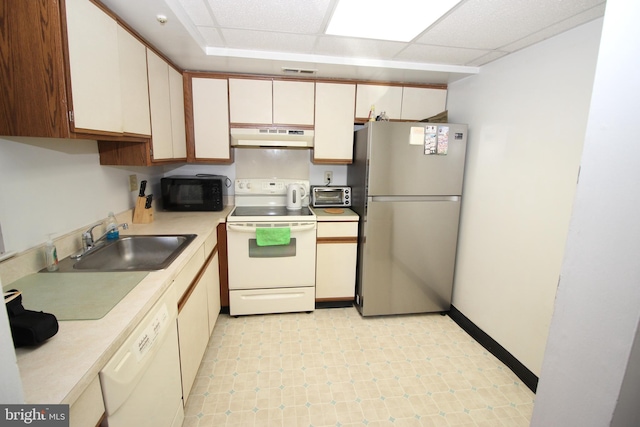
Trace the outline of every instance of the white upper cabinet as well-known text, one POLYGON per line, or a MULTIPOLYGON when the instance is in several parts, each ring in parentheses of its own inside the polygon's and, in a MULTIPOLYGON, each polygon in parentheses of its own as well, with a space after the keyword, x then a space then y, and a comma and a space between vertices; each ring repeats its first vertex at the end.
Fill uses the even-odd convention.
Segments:
POLYGON ((168 66, 169 80, 170 103, 172 134, 172 146, 173 158, 186 158, 186 140, 185 121, 184 98, 184 86, 182 74, 177 71, 172 67, 168 66))
POLYGON ((406 120, 422 120, 438 114, 446 110, 447 89, 441 89, 427 88, 405 87, 403 89, 402 104, 401 119, 406 120))
POLYGON ((186 142, 184 116, 184 100, 182 79, 181 74, 176 71, 151 50, 147 50, 148 74, 151 116, 153 160, 162 160, 186 157, 186 142))
POLYGON ((314 125, 314 82, 286 81, 275 80, 273 83, 273 123, 287 125, 314 125))
POLYGON ((375 107, 375 115, 379 115, 384 111, 389 119, 400 119, 401 115, 402 101, 402 86, 396 86, 376 85, 362 84, 358 84, 356 96, 356 117, 360 119, 367 119, 372 105, 375 107))
POLYGON ((151 135, 147 70, 146 47, 122 27, 118 26, 118 35, 120 66, 120 76, 123 119, 123 131, 127 133, 145 135, 151 135))
POLYGON ((229 108, 230 120, 231 124, 286 125, 293 125, 314 126, 314 83, 294 81, 239 79, 229 78, 229 108))
POLYGON ((322 83, 318 82, 316 86, 315 131, 313 157, 313 163, 348 163, 352 162, 353 142, 355 98, 356 88, 355 84, 322 83))
POLYGON ((235 79, 229 78, 229 111, 231 123, 273 124, 272 107, 273 103, 272 80, 235 79))
POLYGON ((227 79, 219 78, 191 78, 192 90, 195 155, 196 159, 208 159, 227 160, 231 158, 229 136, 228 90, 227 79))
POLYGON ((75 128, 119 133, 123 132, 123 119, 121 97, 118 33, 118 23, 88 0, 67 0, 66 5, 70 71, 71 71, 72 93, 75 128))

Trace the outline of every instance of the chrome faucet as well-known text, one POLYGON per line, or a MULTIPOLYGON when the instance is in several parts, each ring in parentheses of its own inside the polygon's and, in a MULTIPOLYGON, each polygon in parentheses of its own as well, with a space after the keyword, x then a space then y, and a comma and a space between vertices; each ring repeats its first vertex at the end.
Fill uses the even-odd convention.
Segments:
MULTIPOLYGON (((89 229, 82 233, 82 250, 76 254, 72 255, 72 258, 79 258, 84 255, 92 249, 101 241, 106 237, 110 230, 108 230, 98 238, 94 240, 93 233, 93 229, 102 224, 102 222, 98 222, 100 223, 93 224, 89 229)), ((118 225, 117 225, 116 229, 121 227, 124 231, 128 229, 128 223, 123 223, 118 225)))

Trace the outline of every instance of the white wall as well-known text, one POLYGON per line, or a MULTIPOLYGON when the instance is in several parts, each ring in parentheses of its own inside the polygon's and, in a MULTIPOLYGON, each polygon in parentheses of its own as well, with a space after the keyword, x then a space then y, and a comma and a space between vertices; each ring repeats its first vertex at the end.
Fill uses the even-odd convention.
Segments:
POLYGON ((559 287, 532 420, 532 426, 637 426, 640 418, 637 393, 640 365, 637 344, 634 351, 634 340, 638 340, 638 326, 640 319, 640 190, 640 145, 638 141, 640 133, 640 80, 637 75, 640 64, 640 3, 621 0, 609 0, 607 4, 580 176, 562 269, 562 277, 559 287))
POLYGON ((586 125, 602 21, 597 20, 482 67, 479 74, 449 85, 448 106, 450 122, 469 123, 469 140, 461 219, 461 227, 453 299, 453 305, 510 352, 530 370, 539 375, 553 307, 572 205, 586 125))
POLYGON ((109 211, 117 213, 133 208, 136 192, 129 192, 129 174, 137 174, 138 180, 147 179, 158 188, 150 187, 148 193, 159 190, 159 179, 151 174, 161 174, 162 170, 155 168, 129 168, 100 166, 96 141, 33 138, 14 138, 0 137, 0 219, 7 251, 20 251, 42 244, 50 233, 54 233, 54 238, 91 223, 105 219, 109 211))
MULTIPOLYGON (((316 165, 310 162, 310 151, 295 149, 276 149, 236 148, 235 152, 234 163, 230 165, 216 165, 192 164, 177 166, 167 166, 165 175, 192 174, 202 173, 225 175, 233 181, 237 178, 259 178, 268 177, 287 178, 308 179, 312 185, 324 185, 324 171, 333 171, 333 185, 346 185, 347 165, 316 165), (251 171, 251 165, 259 162, 260 158, 265 166, 256 168, 255 172, 251 171), (270 169, 269 165, 282 168, 275 173, 270 169), (288 167, 287 162, 296 160, 296 164, 288 167)), ((232 187, 229 194, 233 194, 232 187)))

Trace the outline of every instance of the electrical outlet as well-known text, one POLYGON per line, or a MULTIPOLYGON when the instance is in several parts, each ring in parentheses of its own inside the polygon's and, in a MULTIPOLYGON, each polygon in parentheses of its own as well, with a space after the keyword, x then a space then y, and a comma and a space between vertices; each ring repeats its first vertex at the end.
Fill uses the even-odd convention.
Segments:
POLYGON ((132 174, 134 175, 129 175, 129 188, 131 192, 136 191, 138 187, 137 176, 138 175, 132 174))
POLYGON ((324 180, 325 184, 331 184, 333 181, 333 172, 331 171, 325 171, 324 174, 324 180))

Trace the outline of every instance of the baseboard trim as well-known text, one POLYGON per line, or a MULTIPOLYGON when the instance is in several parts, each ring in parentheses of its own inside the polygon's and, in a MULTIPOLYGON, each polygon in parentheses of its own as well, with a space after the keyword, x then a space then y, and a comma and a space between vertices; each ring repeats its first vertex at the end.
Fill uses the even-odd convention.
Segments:
POLYGON ((527 368, 510 353, 457 309, 456 307, 452 305, 450 311, 446 314, 466 332, 492 354, 513 371, 532 392, 536 392, 538 381, 538 377, 527 368))
POLYGON ((338 308, 352 307, 354 304, 353 298, 349 300, 326 301, 316 301, 315 304, 315 308, 317 309, 338 308))

